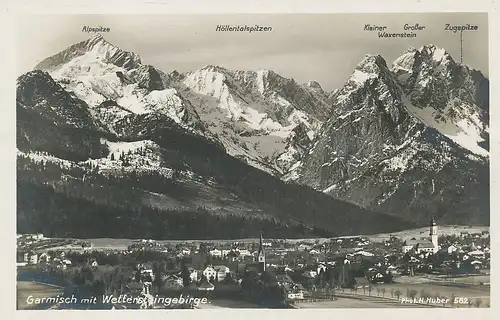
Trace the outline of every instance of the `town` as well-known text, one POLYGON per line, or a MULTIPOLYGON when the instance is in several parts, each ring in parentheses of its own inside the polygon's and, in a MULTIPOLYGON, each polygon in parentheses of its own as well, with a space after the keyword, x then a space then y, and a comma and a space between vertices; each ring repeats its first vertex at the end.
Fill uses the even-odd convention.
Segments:
POLYGON ((490 234, 488 230, 472 233, 465 231, 452 234, 440 232, 433 218, 426 231, 406 239, 400 236, 390 235, 382 239, 371 240, 367 235, 310 240, 268 239, 262 233, 258 239, 235 241, 176 241, 134 240, 124 248, 95 246, 92 241, 82 240, 45 238, 42 234, 18 235, 18 308, 109 308, 113 309, 156 308, 200 308, 233 307, 291 308, 360 306, 375 307, 389 304, 394 307, 414 306, 435 307, 489 307, 490 234), (100 297, 99 303, 75 305, 65 305, 23 306, 33 286, 51 285, 47 295, 63 294, 68 296, 77 294, 84 298, 100 297), (106 295, 136 297, 142 297, 141 303, 105 303, 106 295), (170 303, 158 303, 162 299, 170 303))

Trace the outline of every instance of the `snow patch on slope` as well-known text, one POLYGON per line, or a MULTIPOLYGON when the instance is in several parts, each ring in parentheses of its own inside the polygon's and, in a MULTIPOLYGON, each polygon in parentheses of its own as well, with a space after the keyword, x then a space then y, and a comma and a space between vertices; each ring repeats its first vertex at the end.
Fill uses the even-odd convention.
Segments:
POLYGON ((56 164, 63 168, 69 169, 72 165, 72 162, 64 159, 61 159, 57 157, 51 155, 46 152, 32 151, 27 152, 23 152, 19 150, 17 150, 17 155, 27 157, 34 161, 35 163, 48 162, 46 161, 51 162, 56 164))
POLYGON ((459 101, 451 100, 443 111, 438 112, 433 107, 418 108, 412 105, 407 98, 405 102, 407 110, 426 125, 435 129, 462 147, 477 155, 488 157, 488 151, 477 145, 484 140, 481 136, 481 132, 483 128, 478 112, 466 106, 462 105, 459 101))
POLYGON ((377 75, 375 73, 371 73, 369 74, 360 70, 355 70, 348 80, 355 81, 353 82, 359 83, 363 83, 370 79, 375 78, 376 78, 377 75))
POLYGON ((116 171, 120 170, 153 171, 160 173, 165 177, 172 177, 173 170, 163 166, 162 156, 159 150, 160 148, 157 144, 150 140, 144 140, 128 142, 112 142, 105 139, 101 139, 101 144, 107 145, 109 152, 106 158, 95 159, 91 159, 81 162, 81 164, 91 164, 98 167, 100 172, 116 171), (124 166, 120 156, 126 158, 128 164, 124 166))
MULTIPOLYGON (((181 124, 186 111, 182 100, 175 89, 170 88, 162 90, 156 90, 150 91, 139 88, 138 83, 133 83, 130 75, 135 69, 130 71, 112 64, 107 63, 102 60, 102 54, 98 51, 91 51, 73 59, 59 68, 51 71, 51 76, 62 85, 64 89, 75 94, 76 97, 86 102, 89 106, 92 114, 96 114, 94 108, 104 102, 110 100, 116 101, 118 105, 136 114, 141 114, 154 112, 158 112, 166 115, 173 119, 176 123, 181 124), (118 76, 121 73, 122 77, 118 76)), ((114 117, 117 118, 128 114, 125 112, 121 112, 114 117)))

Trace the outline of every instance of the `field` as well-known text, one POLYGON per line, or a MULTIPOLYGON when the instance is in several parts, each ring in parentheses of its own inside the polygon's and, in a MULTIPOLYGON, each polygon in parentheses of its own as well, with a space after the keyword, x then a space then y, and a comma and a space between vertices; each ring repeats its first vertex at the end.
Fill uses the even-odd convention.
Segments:
MULTIPOLYGON (((391 235, 405 239, 409 239, 413 237, 417 238, 428 235, 429 229, 428 227, 423 227, 421 228, 414 229, 391 233, 378 234, 372 235, 365 235, 373 242, 381 242, 389 239, 391 235)), ((488 226, 448 226, 438 226, 438 235, 460 235, 461 232, 468 232, 469 234, 476 233, 480 233, 483 231, 489 231, 490 227, 488 226)))
POLYGON ((62 288, 55 286, 47 285, 29 281, 17 281, 17 309, 20 310, 29 309, 33 306, 28 304, 27 299, 29 296, 33 296, 35 298, 39 298, 54 297, 63 292, 62 288))
POLYGON ((324 308, 409 308, 422 307, 422 306, 410 304, 402 304, 396 301, 392 301, 388 299, 383 299, 375 297, 367 297, 345 298, 341 297, 336 300, 332 301, 316 302, 310 302, 298 303, 294 306, 299 309, 324 308))
POLYGON ((475 307, 475 303, 478 302, 480 307, 488 307, 490 303, 490 285, 481 285, 478 283, 489 283, 489 276, 466 276, 464 277, 443 278, 441 277, 402 277, 395 279, 395 283, 389 284, 378 284, 371 294, 377 294, 376 287, 385 288, 386 292, 386 296, 390 296, 391 290, 399 290, 401 293, 401 298, 407 297, 407 290, 415 290, 418 298, 423 292, 432 297, 438 296, 451 298, 450 297, 454 296, 458 298, 466 298, 473 302, 471 306, 467 303, 455 304, 456 307, 471 307, 475 307))
MULTIPOLYGON (((92 245, 92 249, 97 250, 123 250, 135 242, 139 241, 139 239, 123 239, 99 238, 97 239, 71 239, 74 240, 80 240, 89 241, 92 245)), ((422 227, 422 228, 407 230, 398 232, 370 235, 362 235, 342 237, 340 238, 358 237, 363 236, 368 238, 373 242, 381 242, 390 238, 391 235, 406 239, 414 237, 418 238, 428 233, 428 227, 422 227)), ((489 231, 489 227, 485 226, 439 226, 439 235, 450 235, 454 234, 458 235, 462 232, 477 233, 484 231, 489 231)), ((235 242, 248 243, 258 242, 258 238, 243 238, 245 239, 205 240, 163 240, 157 241, 158 243, 173 244, 190 242, 195 243, 205 242, 214 243, 231 243, 235 242)), ((329 238, 309 238, 307 239, 286 239, 288 243, 308 242, 312 243, 316 241, 323 242, 329 241, 329 238)), ((81 247, 75 247, 74 250, 81 250, 81 247)))
MULTIPOLYGON (((314 308, 389 308, 428 307, 443 307, 442 304, 427 305, 423 304, 401 303, 401 299, 408 297, 407 291, 416 290, 416 298, 419 298, 422 293, 426 296, 433 297, 438 296, 451 299, 452 295, 463 303, 456 303, 453 307, 464 308, 476 308, 478 302, 480 308, 486 308, 490 306, 490 285, 481 285, 478 283, 489 283, 489 276, 485 275, 479 275, 477 276, 445 277, 423 276, 406 276, 397 278, 393 284, 380 284, 374 285, 371 293, 360 289, 356 292, 346 289, 337 293, 338 299, 333 301, 301 302, 295 304, 295 308, 303 309, 314 308), (400 299, 391 296, 391 292, 398 290, 401 292, 400 299), (384 288, 386 293, 378 292, 376 288, 380 289, 384 288), (464 298, 470 299, 471 304, 468 304, 464 298)), ((452 304, 446 304, 446 307, 452 307, 452 304)))
POLYGON ((197 307, 197 309, 215 309, 236 308, 259 308, 261 307, 257 305, 249 302, 238 300, 216 299, 212 299, 214 300, 209 300, 209 302, 205 304, 201 304, 201 302, 197 307))

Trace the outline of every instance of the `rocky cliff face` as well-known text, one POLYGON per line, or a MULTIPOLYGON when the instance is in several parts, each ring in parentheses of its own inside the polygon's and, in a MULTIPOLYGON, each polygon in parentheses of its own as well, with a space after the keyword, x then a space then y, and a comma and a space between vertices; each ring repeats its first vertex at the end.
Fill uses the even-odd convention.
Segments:
POLYGON ((20 77, 17 82, 17 100, 16 104, 17 120, 17 138, 18 148, 25 150, 29 149, 43 151, 49 151, 63 158, 68 157, 72 158, 85 159, 92 157, 99 157, 102 153, 98 131, 102 126, 100 122, 92 117, 85 102, 68 93, 45 72, 41 71, 32 71, 20 77))
POLYGON ((177 77, 177 83, 173 84, 194 107, 204 123, 208 124, 207 129, 222 142, 228 153, 243 160, 256 167, 276 175, 280 175, 288 171, 297 151, 288 141, 295 138, 294 130, 300 125, 312 139, 331 111, 326 94, 317 83, 299 84, 292 79, 287 79, 269 70, 250 71, 230 70, 221 67, 209 65, 196 71, 177 77))
POLYGON ((418 50, 411 49, 395 61, 391 70, 381 56, 367 56, 356 68, 343 87, 332 96, 334 114, 321 129, 308 153, 296 165, 293 172, 288 174, 287 178, 309 185, 334 197, 355 203, 366 208, 394 213, 416 221, 424 221, 424 217, 434 215, 446 223, 487 223, 489 219, 488 151, 486 146, 488 127, 487 80, 478 73, 456 63, 445 51, 434 46, 425 46, 418 50))
MULTIPOLYGON (((458 63, 444 50, 432 45, 408 50, 390 66, 379 55, 368 55, 357 66, 342 88, 327 93, 314 80, 303 85, 269 70, 250 71, 232 70, 210 65, 184 74, 174 71, 167 74, 152 66, 142 64, 138 55, 123 50, 97 36, 73 46, 43 61, 36 70, 20 77, 17 86, 18 146, 20 157, 52 162, 61 168, 70 167, 111 180, 110 185, 120 185, 124 178, 132 186, 120 196, 163 208, 193 210, 200 206, 209 206, 209 212, 247 214, 312 226, 324 225, 333 230, 356 230, 381 229, 386 220, 388 229, 413 223, 425 225, 432 214, 442 223, 489 223, 489 82, 481 73, 458 63), (162 189, 166 180, 179 182, 162 189), (353 223, 361 223, 360 228, 353 227, 353 223)), ((92 192, 92 186, 78 186, 78 196, 92 192)), ((21 171, 26 177, 36 173, 28 166, 21 171)), ((66 187, 67 181, 51 180, 50 184, 66 187)))
POLYGON ((304 186, 284 183, 280 178, 282 172, 308 152, 310 143, 330 112, 325 93, 317 83, 300 84, 269 71, 233 71, 211 66, 186 74, 174 72, 167 74, 151 66, 143 65, 137 55, 120 49, 98 36, 73 46, 41 63, 36 70, 19 77, 17 85, 18 175, 18 227, 21 232, 43 232, 56 237, 146 237, 162 239, 173 237, 182 239, 230 237, 234 238, 251 236, 264 229, 269 236, 292 237, 341 235, 391 231, 415 226, 404 219, 367 210, 304 186))

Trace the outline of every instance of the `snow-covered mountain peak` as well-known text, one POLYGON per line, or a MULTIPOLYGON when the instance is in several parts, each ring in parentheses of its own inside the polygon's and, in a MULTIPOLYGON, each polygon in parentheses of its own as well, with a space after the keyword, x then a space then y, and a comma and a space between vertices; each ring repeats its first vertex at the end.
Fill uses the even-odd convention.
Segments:
POLYGON ((456 63, 448 52, 444 49, 432 44, 428 45, 424 45, 418 49, 412 48, 407 50, 392 63, 392 71, 400 75, 403 73, 410 73, 419 69, 425 68, 428 69, 432 69, 438 66, 444 67, 439 70, 446 73, 449 72, 456 64, 456 63))
POLYGON ((211 96, 215 98, 220 99, 224 97, 227 93, 228 88, 227 83, 227 69, 210 65, 209 65, 193 72, 189 72, 183 80, 183 84, 198 94, 202 94, 211 96))
POLYGON ((366 55, 362 61, 355 67, 355 70, 364 71, 362 72, 369 73, 379 73, 383 71, 387 70, 387 64, 385 60, 382 56, 378 55, 366 55))
POLYGON ((332 92, 330 99, 335 102, 339 103, 348 100, 350 95, 360 90, 374 84, 381 95, 383 91, 387 91, 387 87, 391 87, 394 85, 393 76, 388 68, 385 60, 379 55, 366 55, 364 59, 356 66, 353 72, 346 81, 342 89, 332 92))
POLYGON ((386 61, 379 55, 366 55, 364 59, 355 67, 354 71, 351 75, 347 80, 346 85, 350 91, 354 88, 365 83, 370 79, 382 78, 386 78, 389 71, 387 67, 386 61))
POLYGON ((205 71, 212 72, 223 73, 227 73, 228 71, 229 70, 225 68, 217 65, 207 65, 198 70, 201 71, 205 71))
POLYGON ((78 57, 86 56, 90 59, 100 59, 106 63, 110 63, 128 70, 136 68, 142 63, 139 55, 135 53, 123 50, 107 41, 99 34, 71 46, 55 55, 41 61, 34 69, 45 70, 52 71, 63 65, 78 57))
POLYGON ((431 45, 422 46, 419 50, 419 53, 425 58, 431 60, 436 63, 440 63, 445 64, 449 62, 451 62, 455 63, 453 59, 449 53, 443 48, 431 44, 431 45))

